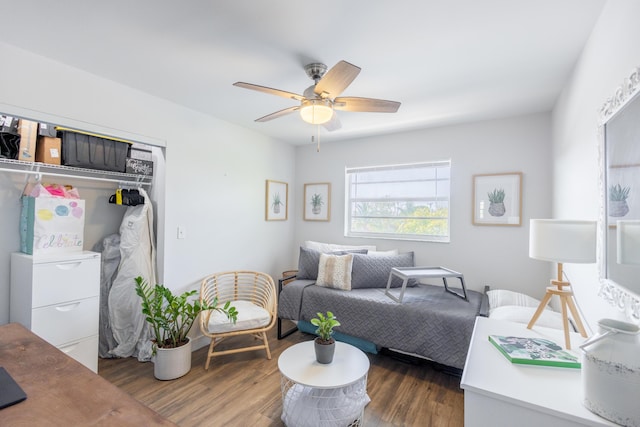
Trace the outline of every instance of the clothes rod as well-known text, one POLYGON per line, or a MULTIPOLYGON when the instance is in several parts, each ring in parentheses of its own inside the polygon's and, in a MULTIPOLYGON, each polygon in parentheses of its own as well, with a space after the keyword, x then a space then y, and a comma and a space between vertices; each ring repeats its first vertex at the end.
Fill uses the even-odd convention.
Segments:
POLYGON ((36 179, 40 179, 40 177, 45 175, 50 176, 54 176, 75 179, 80 179, 96 181, 109 182, 117 183, 123 185, 128 185, 147 186, 151 185, 151 182, 144 182, 140 180, 126 180, 111 178, 92 177, 79 175, 55 173, 56 172, 44 172, 36 170, 32 170, 28 171, 15 169, 1 168, 0 167, 0 171, 4 172, 17 173, 25 174, 36 175, 36 179))

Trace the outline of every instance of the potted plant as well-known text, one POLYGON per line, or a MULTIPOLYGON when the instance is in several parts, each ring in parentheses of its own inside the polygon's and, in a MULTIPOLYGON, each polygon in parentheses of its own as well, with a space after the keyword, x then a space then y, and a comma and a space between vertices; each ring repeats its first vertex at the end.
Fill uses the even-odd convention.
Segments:
POLYGON ((629 207, 627 203, 627 199, 630 191, 630 187, 623 187, 619 184, 615 184, 609 188, 609 215, 613 217, 622 217, 626 215, 629 211, 629 207))
POLYGON ((280 195, 279 193, 275 193, 273 196, 272 201, 273 212, 276 214, 280 213, 280 205, 284 205, 283 204, 281 200, 280 195))
POLYGON ((153 348, 155 357, 154 366, 154 375, 157 379, 166 380, 178 378, 188 373, 191 367, 191 342, 187 336, 197 317, 202 311, 211 310, 216 310, 225 314, 231 322, 236 322, 238 312, 227 302, 222 308, 218 306, 216 299, 213 304, 209 305, 192 298, 196 291, 187 291, 179 295, 174 295, 170 289, 160 284, 153 286, 149 285, 142 277, 135 277, 136 289, 137 294, 142 300, 142 312, 152 329, 153 348))
POLYGON ((316 358, 319 363, 328 364, 332 362, 335 349, 335 339, 332 337, 333 333, 333 328, 341 325, 332 312, 329 311, 325 314, 318 312, 317 317, 310 320, 311 324, 317 327, 315 333, 319 336, 314 339, 314 345, 316 354, 316 358))
POLYGON ((322 200, 322 196, 320 194, 314 193, 316 194, 313 194, 311 199, 312 211, 313 214, 317 215, 320 213, 322 204, 324 204, 322 200))
POLYGON ((489 209, 488 210, 489 214, 495 217, 500 217, 504 215, 506 210, 504 204, 505 193, 504 189, 499 189, 495 188, 492 192, 487 193, 490 203, 489 209))

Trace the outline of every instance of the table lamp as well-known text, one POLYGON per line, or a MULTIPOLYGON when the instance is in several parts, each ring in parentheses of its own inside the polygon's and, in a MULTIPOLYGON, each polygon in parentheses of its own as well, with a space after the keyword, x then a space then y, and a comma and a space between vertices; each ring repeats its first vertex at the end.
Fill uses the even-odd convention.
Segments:
POLYGON ((596 221, 567 220, 531 219, 530 224, 529 257, 536 259, 557 262, 557 280, 550 280, 551 286, 547 287, 545 295, 526 328, 531 329, 540 316, 553 295, 559 296, 561 305, 565 340, 565 348, 570 349, 570 340, 568 316, 567 310, 570 310, 579 333, 584 337, 588 337, 574 302, 570 283, 563 280, 563 263, 594 263, 596 259, 596 221))

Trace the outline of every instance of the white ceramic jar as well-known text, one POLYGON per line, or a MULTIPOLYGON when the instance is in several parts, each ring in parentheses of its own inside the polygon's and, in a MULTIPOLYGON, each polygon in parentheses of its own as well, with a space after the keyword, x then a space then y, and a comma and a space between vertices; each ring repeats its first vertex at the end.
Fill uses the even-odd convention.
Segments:
POLYGON ((611 319, 602 319, 598 322, 599 328, 599 333, 584 343, 581 347, 584 352, 582 366, 583 403, 589 410, 602 417, 621 425, 633 427, 640 427, 640 328, 636 325, 611 319))

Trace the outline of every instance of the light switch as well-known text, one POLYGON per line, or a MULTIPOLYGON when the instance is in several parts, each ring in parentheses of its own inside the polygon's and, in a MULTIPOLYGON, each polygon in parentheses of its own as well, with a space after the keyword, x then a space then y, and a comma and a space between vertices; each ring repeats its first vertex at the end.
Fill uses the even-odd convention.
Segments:
POLYGON ((186 227, 184 226, 178 226, 177 231, 177 238, 180 239, 185 239, 186 237, 186 227))

